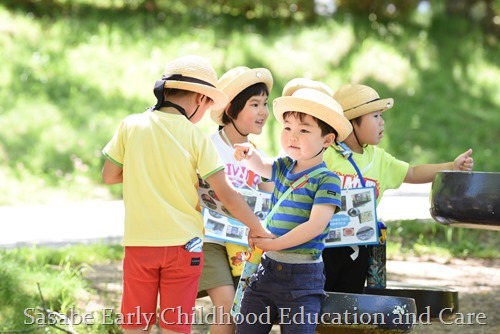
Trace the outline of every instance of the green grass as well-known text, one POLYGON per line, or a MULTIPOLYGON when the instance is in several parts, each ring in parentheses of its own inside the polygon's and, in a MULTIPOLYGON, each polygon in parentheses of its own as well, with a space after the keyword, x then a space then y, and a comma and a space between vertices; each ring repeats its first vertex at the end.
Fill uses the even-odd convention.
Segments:
MULTIPOLYGON (((121 333, 119 325, 103 325, 102 308, 91 301, 103 295, 103 291, 95 291, 84 277, 85 272, 100 264, 115 264, 121 260, 123 255, 123 246, 108 244, 95 244, 93 245, 74 245, 61 248, 35 247, 0 250, 0 299, 2 303, 0 310, 0 333, 12 331, 42 331, 48 333, 55 333, 60 331, 51 327, 44 327, 36 323, 32 325, 25 325, 32 320, 25 313, 25 309, 34 309, 26 313, 40 320, 41 314, 37 307, 44 306, 59 313, 70 314, 72 310, 81 314, 93 314, 96 321, 92 324, 74 326, 74 330, 80 333, 121 333), (44 299, 43 304, 40 294, 40 290, 44 299)), ((411 257, 436 258, 448 260, 455 258, 466 259, 498 259, 500 255, 497 245, 497 232, 446 227, 430 221, 394 221, 388 223, 388 240, 387 253, 388 259, 411 257)), ((104 307, 117 308, 117 300, 104 307)))
MULTIPOLYGON (((339 13, 332 19, 322 18, 307 23, 298 15, 292 15, 281 7, 278 17, 266 18, 266 8, 259 7, 253 14, 258 17, 243 17, 225 7, 187 8, 182 1, 169 1, 169 6, 154 13, 120 7, 121 2, 84 0, 56 1, 49 7, 43 7, 43 1, 33 1, 39 11, 32 12, 19 5, 24 2, 9 1, 0 3, 0 167, 0 205, 58 200, 107 199, 121 195, 121 186, 104 187, 99 179, 102 162, 101 149, 111 137, 121 118, 131 113, 141 112, 154 103, 152 88, 167 62, 181 55, 195 53, 207 56, 219 74, 237 65, 271 68, 275 82, 270 100, 279 96, 285 83, 292 78, 302 76, 324 81, 335 90, 348 82, 362 82, 376 87, 382 97, 394 97, 396 106, 385 115, 386 134, 381 146, 399 158, 414 163, 449 161, 472 146, 477 171, 500 171, 500 160, 496 158, 495 145, 500 139, 500 65, 498 42, 487 37, 473 23, 460 19, 441 16, 433 19, 417 17, 407 22, 370 21, 366 15, 339 13)), ((42 306, 38 284, 48 308, 64 313, 72 306, 87 307, 96 294, 82 275, 94 265, 121 260, 122 247, 114 245, 93 245, 62 248, 23 248, 0 251, 0 332, 15 330, 38 330, 50 333, 59 330, 25 326, 24 309, 42 306)), ((436 255, 447 258, 498 258, 497 232, 450 228, 431 222, 404 221, 388 223, 388 257, 436 255)), ((264 134, 253 140, 270 155, 279 152, 279 126, 271 116, 264 134)), ((94 325, 76 331, 98 333, 119 332, 119 328, 94 325)), ((200 125, 208 134, 216 130, 216 126, 206 118, 200 125)), ((133 7, 138 1, 124 1, 133 7)))
MULTIPOLYGON (((101 185, 100 172, 102 164, 101 149, 111 137, 120 120, 127 114, 140 112, 155 103, 151 85, 160 77, 167 62, 181 55, 195 53, 207 56, 219 74, 237 65, 270 68, 276 81, 270 99, 278 97, 285 83, 293 77, 304 76, 323 81, 335 89, 348 82, 362 82, 375 86, 382 96, 395 97, 395 108, 386 114, 386 135, 381 145, 398 158, 416 163, 449 161, 470 147, 474 148, 476 171, 500 171, 500 160, 494 158, 494 144, 500 140, 500 94, 498 43, 491 43, 473 23, 455 18, 416 19, 403 22, 370 21, 363 15, 339 13, 333 18, 321 18, 305 23, 298 14, 290 17, 281 7, 278 17, 268 20, 265 8, 256 8, 255 17, 243 17, 223 7, 188 8, 181 2, 174 1, 155 15, 136 7, 137 1, 121 8, 120 2, 82 1, 53 1, 51 7, 38 6, 35 15, 13 1, 8 8, 0 4, 0 63, 0 204, 12 204, 20 202, 45 202, 61 197, 73 200, 117 197, 122 192, 120 186, 106 187, 101 185)), ((263 135, 253 139, 270 156, 279 152, 279 127, 272 116, 263 135)), ((207 117, 200 125, 210 134, 217 128, 207 117)))
MULTIPOLYGON (((44 316, 41 307, 60 313, 68 315, 74 310, 79 313, 95 311, 89 308, 97 293, 82 276, 86 270, 90 270, 92 265, 109 263, 113 261, 119 261, 122 257, 122 247, 117 245, 94 244, 89 246, 82 245, 70 246, 58 249, 41 247, 19 248, 0 251, 0 297, 2 304, 0 311, 0 333, 15 330, 23 330, 27 331, 40 330, 50 333, 59 331, 41 326, 44 316)), ((82 326, 83 332, 100 333, 109 333, 108 329, 102 328, 98 322, 93 326, 82 326)))
POLYGON ((401 221, 389 222, 387 235, 388 241, 387 251, 389 257, 399 257, 414 256, 419 257, 434 256, 447 259, 458 258, 466 259, 469 258, 496 259, 500 257, 500 252, 498 249, 498 232, 494 231, 463 228, 455 228, 442 225, 430 220, 422 221, 411 220, 407 221, 401 221))

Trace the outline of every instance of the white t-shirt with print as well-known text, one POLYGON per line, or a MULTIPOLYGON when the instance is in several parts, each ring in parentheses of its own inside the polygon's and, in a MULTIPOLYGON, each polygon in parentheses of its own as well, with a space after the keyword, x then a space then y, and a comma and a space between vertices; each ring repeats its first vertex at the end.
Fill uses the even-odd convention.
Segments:
MULTIPOLYGON (((235 149, 226 143, 222 137, 220 131, 211 135, 211 139, 217 149, 220 159, 224 164, 226 176, 235 188, 241 188, 246 184, 254 189, 258 189, 258 185, 262 182, 261 177, 246 167, 244 163, 237 161, 234 157, 234 153, 235 149)), ((223 245, 225 242, 213 238, 205 237, 205 242, 210 242, 223 245)), ((263 152, 259 150, 259 153, 264 156, 263 152)))

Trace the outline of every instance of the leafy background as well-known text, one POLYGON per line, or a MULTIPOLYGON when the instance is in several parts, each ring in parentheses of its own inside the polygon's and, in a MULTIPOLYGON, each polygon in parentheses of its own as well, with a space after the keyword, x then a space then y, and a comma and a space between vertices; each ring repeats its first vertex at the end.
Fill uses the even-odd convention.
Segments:
MULTIPOLYGON (((161 75, 165 64, 176 57, 190 53, 205 55, 220 74, 235 66, 268 67, 276 79, 270 100, 279 96, 285 83, 293 77, 307 77, 323 81, 335 90, 346 83, 357 82, 374 86, 382 97, 394 97, 396 106, 385 115, 386 131, 381 145, 399 158, 414 163, 448 161, 472 146, 477 171, 499 172, 498 145, 500 134, 500 75, 499 64, 500 0, 389 1, 385 0, 316 0, 324 4, 319 12, 312 0, 164 0, 3 0, 0 4, 0 205, 118 198, 122 192, 120 186, 102 186, 100 175, 103 160, 100 152, 124 116, 142 111, 155 102, 152 92, 153 84, 161 75)), ((64 248, 34 247, 0 249, 0 332, 60 332, 60 329, 24 325, 26 307, 42 307, 42 291, 46 308, 67 314, 72 306, 87 310, 97 309, 101 303, 118 307, 120 265, 123 249, 117 244, 72 245, 64 248), (103 279, 103 272, 94 268, 106 269, 115 276, 100 289, 92 284, 103 279)), ((498 239, 495 232, 450 228, 433 222, 393 221, 389 231, 388 258, 420 257, 445 259, 498 259, 498 239)), ((265 134, 253 139, 269 154, 277 154, 279 126, 271 116, 266 126, 265 134)), ((497 305, 495 291, 461 295, 461 308, 469 296, 478 302, 470 310, 476 313, 490 303, 492 311, 497 305)), ((77 329, 83 333, 121 333, 120 327, 95 325, 77 329)), ((200 125, 210 134, 217 128, 207 117, 200 125)), ((494 318, 486 331, 499 327, 494 318)), ((466 333, 474 333, 475 328, 465 327, 466 333)), ((424 326, 422 332, 435 332, 424 326)))
MULTIPOLYGON (((276 79, 270 100, 279 96, 285 83, 293 77, 307 77, 323 81, 335 89, 352 81, 374 86, 382 97, 394 97, 396 106, 386 114, 386 135, 381 145, 398 158, 414 163, 450 161, 469 147, 473 148, 477 171, 499 171, 498 148, 500 124, 499 15, 499 1, 407 1, 397 6, 388 1, 322 1, 335 8, 335 12, 319 14, 312 1, 177 1, 7 0, 0 4, 0 118, 0 204, 120 197, 120 186, 103 187, 100 178, 102 162, 101 151, 124 116, 142 111, 155 102, 152 87, 167 62, 179 56, 192 53, 207 56, 219 74, 235 66, 268 67, 276 79)), ((266 126, 265 134, 254 139, 268 154, 277 154, 279 127, 272 116, 266 126)), ((207 118, 200 124, 209 134, 217 129, 207 118)))

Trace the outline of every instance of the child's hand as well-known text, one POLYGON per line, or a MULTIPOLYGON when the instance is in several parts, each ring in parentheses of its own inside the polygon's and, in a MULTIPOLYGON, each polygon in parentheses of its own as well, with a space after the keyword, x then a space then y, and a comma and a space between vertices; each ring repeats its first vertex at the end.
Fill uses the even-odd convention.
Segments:
POLYGON ((273 234, 263 227, 259 228, 254 228, 249 230, 249 233, 248 238, 275 238, 274 234, 273 234))
POLYGON ((265 251, 281 250, 278 245, 277 239, 271 238, 249 238, 249 241, 253 246, 265 251))
POLYGON ((254 150, 254 148, 252 144, 248 143, 243 143, 239 144, 234 144, 235 151, 234 154, 234 158, 238 161, 240 161, 244 159, 250 159, 251 156, 254 150))
POLYGON ((453 169, 456 170, 467 171, 471 171, 473 170, 474 162, 473 158, 471 156, 474 150, 470 149, 460 155, 454 160, 454 164, 453 169))
POLYGON ((263 227, 259 229, 250 229, 248 237, 248 242, 251 248, 255 250, 255 245, 253 240, 259 239, 262 238, 268 238, 272 239, 275 238, 274 234, 273 234, 263 227))

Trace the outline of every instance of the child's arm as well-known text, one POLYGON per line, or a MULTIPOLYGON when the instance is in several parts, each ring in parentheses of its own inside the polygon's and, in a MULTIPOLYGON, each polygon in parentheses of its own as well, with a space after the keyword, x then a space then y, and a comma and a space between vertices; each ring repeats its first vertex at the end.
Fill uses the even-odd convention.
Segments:
POLYGON ((207 182, 211 185, 217 196, 224 205, 235 218, 243 223, 250 228, 249 237, 259 237, 272 238, 275 236, 265 229, 257 217, 247 203, 242 195, 232 188, 226 178, 224 170, 220 170, 207 178, 207 182))
POLYGON ((105 159, 105 160, 102 171, 102 178, 104 183, 107 184, 112 184, 123 183, 123 168, 115 164, 108 159, 105 159))
POLYGON ((259 190, 263 191, 264 192, 272 193, 275 187, 275 183, 271 181, 266 181, 268 182, 261 182, 259 185, 259 190))
POLYGON ((253 238, 251 239, 255 246, 265 251, 272 250, 280 250, 285 249, 299 245, 309 241, 321 234, 325 229, 329 223, 335 212, 337 206, 322 204, 318 204, 313 206, 310 217, 308 221, 299 225, 283 235, 275 239, 253 238))
POLYGON ((432 182, 437 172, 444 170, 452 170, 471 171, 473 170, 474 162, 472 156, 473 151, 474 150, 470 149, 465 152, 461 154, 452 162, 437 164, 425 164, 413 166, 410 167, 404 181, 406 183, 411 183, 415 184, 432 182))
POLYGON ((246 164, 248 168, 265 178, 270 179, 272 176, 272 159, 271 161, 263 159, 259 152, 249 143, 242 144, 234 144, 235 149, 234 156, 237 161, 246 160, 246 164))

